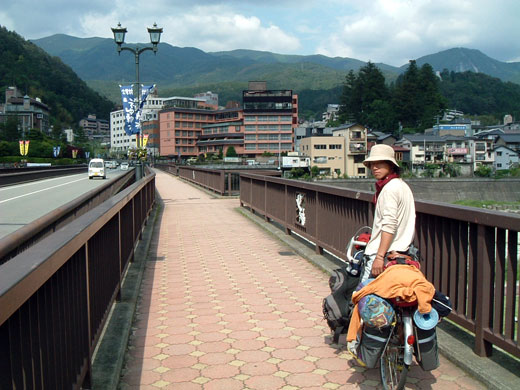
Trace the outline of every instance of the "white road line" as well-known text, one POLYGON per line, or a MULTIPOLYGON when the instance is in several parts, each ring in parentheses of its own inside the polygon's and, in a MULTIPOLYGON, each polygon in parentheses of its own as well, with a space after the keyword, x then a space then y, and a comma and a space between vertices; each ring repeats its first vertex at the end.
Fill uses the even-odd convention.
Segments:
POLYGON ((13 200, 23 197, 31 195, 48 190, 67 185, 83 180, 86 180, 86 178, 82 178, 80 179, 61 184, 43 189, 36 191, 35 191, 21 195, 15 197, 0 201, 0 204, 13 200))
MULTIPOLYGON (((52 181, 59 180, 65 178, 62 176, 58 177, 57 177, 33 181, 26 183, 17 184, 10 186, 0 187, 0 192, 4 191, 13 190, 13 189, 27 186, 40 184, 44 181, 52 181)), ((68 175, 70 176, 74 176, 83 175, 85 174, 76 174, 72 175, 68 175)))

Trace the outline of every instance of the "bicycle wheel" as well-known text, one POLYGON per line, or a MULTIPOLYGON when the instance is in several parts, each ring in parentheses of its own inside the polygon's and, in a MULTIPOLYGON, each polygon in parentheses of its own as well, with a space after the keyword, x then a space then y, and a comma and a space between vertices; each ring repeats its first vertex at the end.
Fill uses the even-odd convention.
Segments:
POLYGON ((383 352, 380 359, 380 372, 381 382, 384 390, 400 390, 404 389, 409 368, 410 367, 403 362, 403 348, 393 343, 389 343, 383 352))

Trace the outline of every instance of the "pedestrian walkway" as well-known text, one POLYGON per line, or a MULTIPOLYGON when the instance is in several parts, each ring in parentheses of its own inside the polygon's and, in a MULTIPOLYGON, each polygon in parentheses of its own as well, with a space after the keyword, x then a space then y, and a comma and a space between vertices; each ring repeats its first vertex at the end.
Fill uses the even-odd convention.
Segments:
MULTIPOLYGON (((142 289, 120 383, 120 389, 268 389, 380 389, 378 370, 356 367, 344 349, 328 342, 329 330, 321 312, 322 299, 330 292, 327 275, 235 210, 240 200, 216 198, 170 175, 157 171, 156 186, 164 207, 156 227, 142 284, 142 289)), ((410 370, 407 389, 485 389, 483 385, 441 356, 441 367, 433 372, 424 372, 416 366, 410 370)))

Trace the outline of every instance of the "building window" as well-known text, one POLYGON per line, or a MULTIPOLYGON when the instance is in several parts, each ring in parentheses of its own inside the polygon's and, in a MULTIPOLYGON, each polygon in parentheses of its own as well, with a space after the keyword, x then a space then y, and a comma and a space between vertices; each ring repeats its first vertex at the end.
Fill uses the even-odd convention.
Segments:
POLYGON ((329 149, 340 149, 338 150, 342 149, 342 145, 340 144, 331 144, 330 146, 329 144, 329 149))
POLYGON ((502 152, 501 151, 497 151, 497 156, 502 156, 502 152))
POLYGON ((366 172, 365 173, 365 168, 363 167, 358 167, 357 172, 359 174, 365 174, 366 172))
POLYGON ((245 145, 245 149, 248 150, 256 150, 256 144, 252 143, 246 143, 245 145))
POLYGON ((251 131, 256 131, 256 129, 257 129, 255 125, 247 125, 246 124, 245 129, 246 132, 251 131))
POLYGON ((256 140, 256 135, 254 134, 246 134, 245 136, 245 140, 256 140))
POLYGON ((327 145, 323 144, 315 144, 314 147, 314 149, 321 150, 323 150, 327 148, 327 145))

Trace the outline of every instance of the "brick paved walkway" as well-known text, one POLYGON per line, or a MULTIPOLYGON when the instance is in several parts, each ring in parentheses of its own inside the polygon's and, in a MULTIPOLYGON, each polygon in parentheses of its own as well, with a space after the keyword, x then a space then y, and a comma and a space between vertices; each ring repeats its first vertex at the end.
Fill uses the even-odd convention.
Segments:
MULTIPOLYGON (((156 185, 164 204, 163 214, 155 231, 150 251, 150 258, 143 279, 141 295, 120 384, 120 389, 268 389, 380 389, 378 371, 356 367, 343 349, 327 343, 328 327, 322 318, 321 301, 329 293, 328 276, 300 257, 291 253, 290 249, 234 210, 240 205, 238 199, 217 199, 165 173, 157 172, 156 185)), ((415 366, 410 370, 408 389, 485 389, 482 385, 442 357, 440 369, 428 373, 415 366)))

